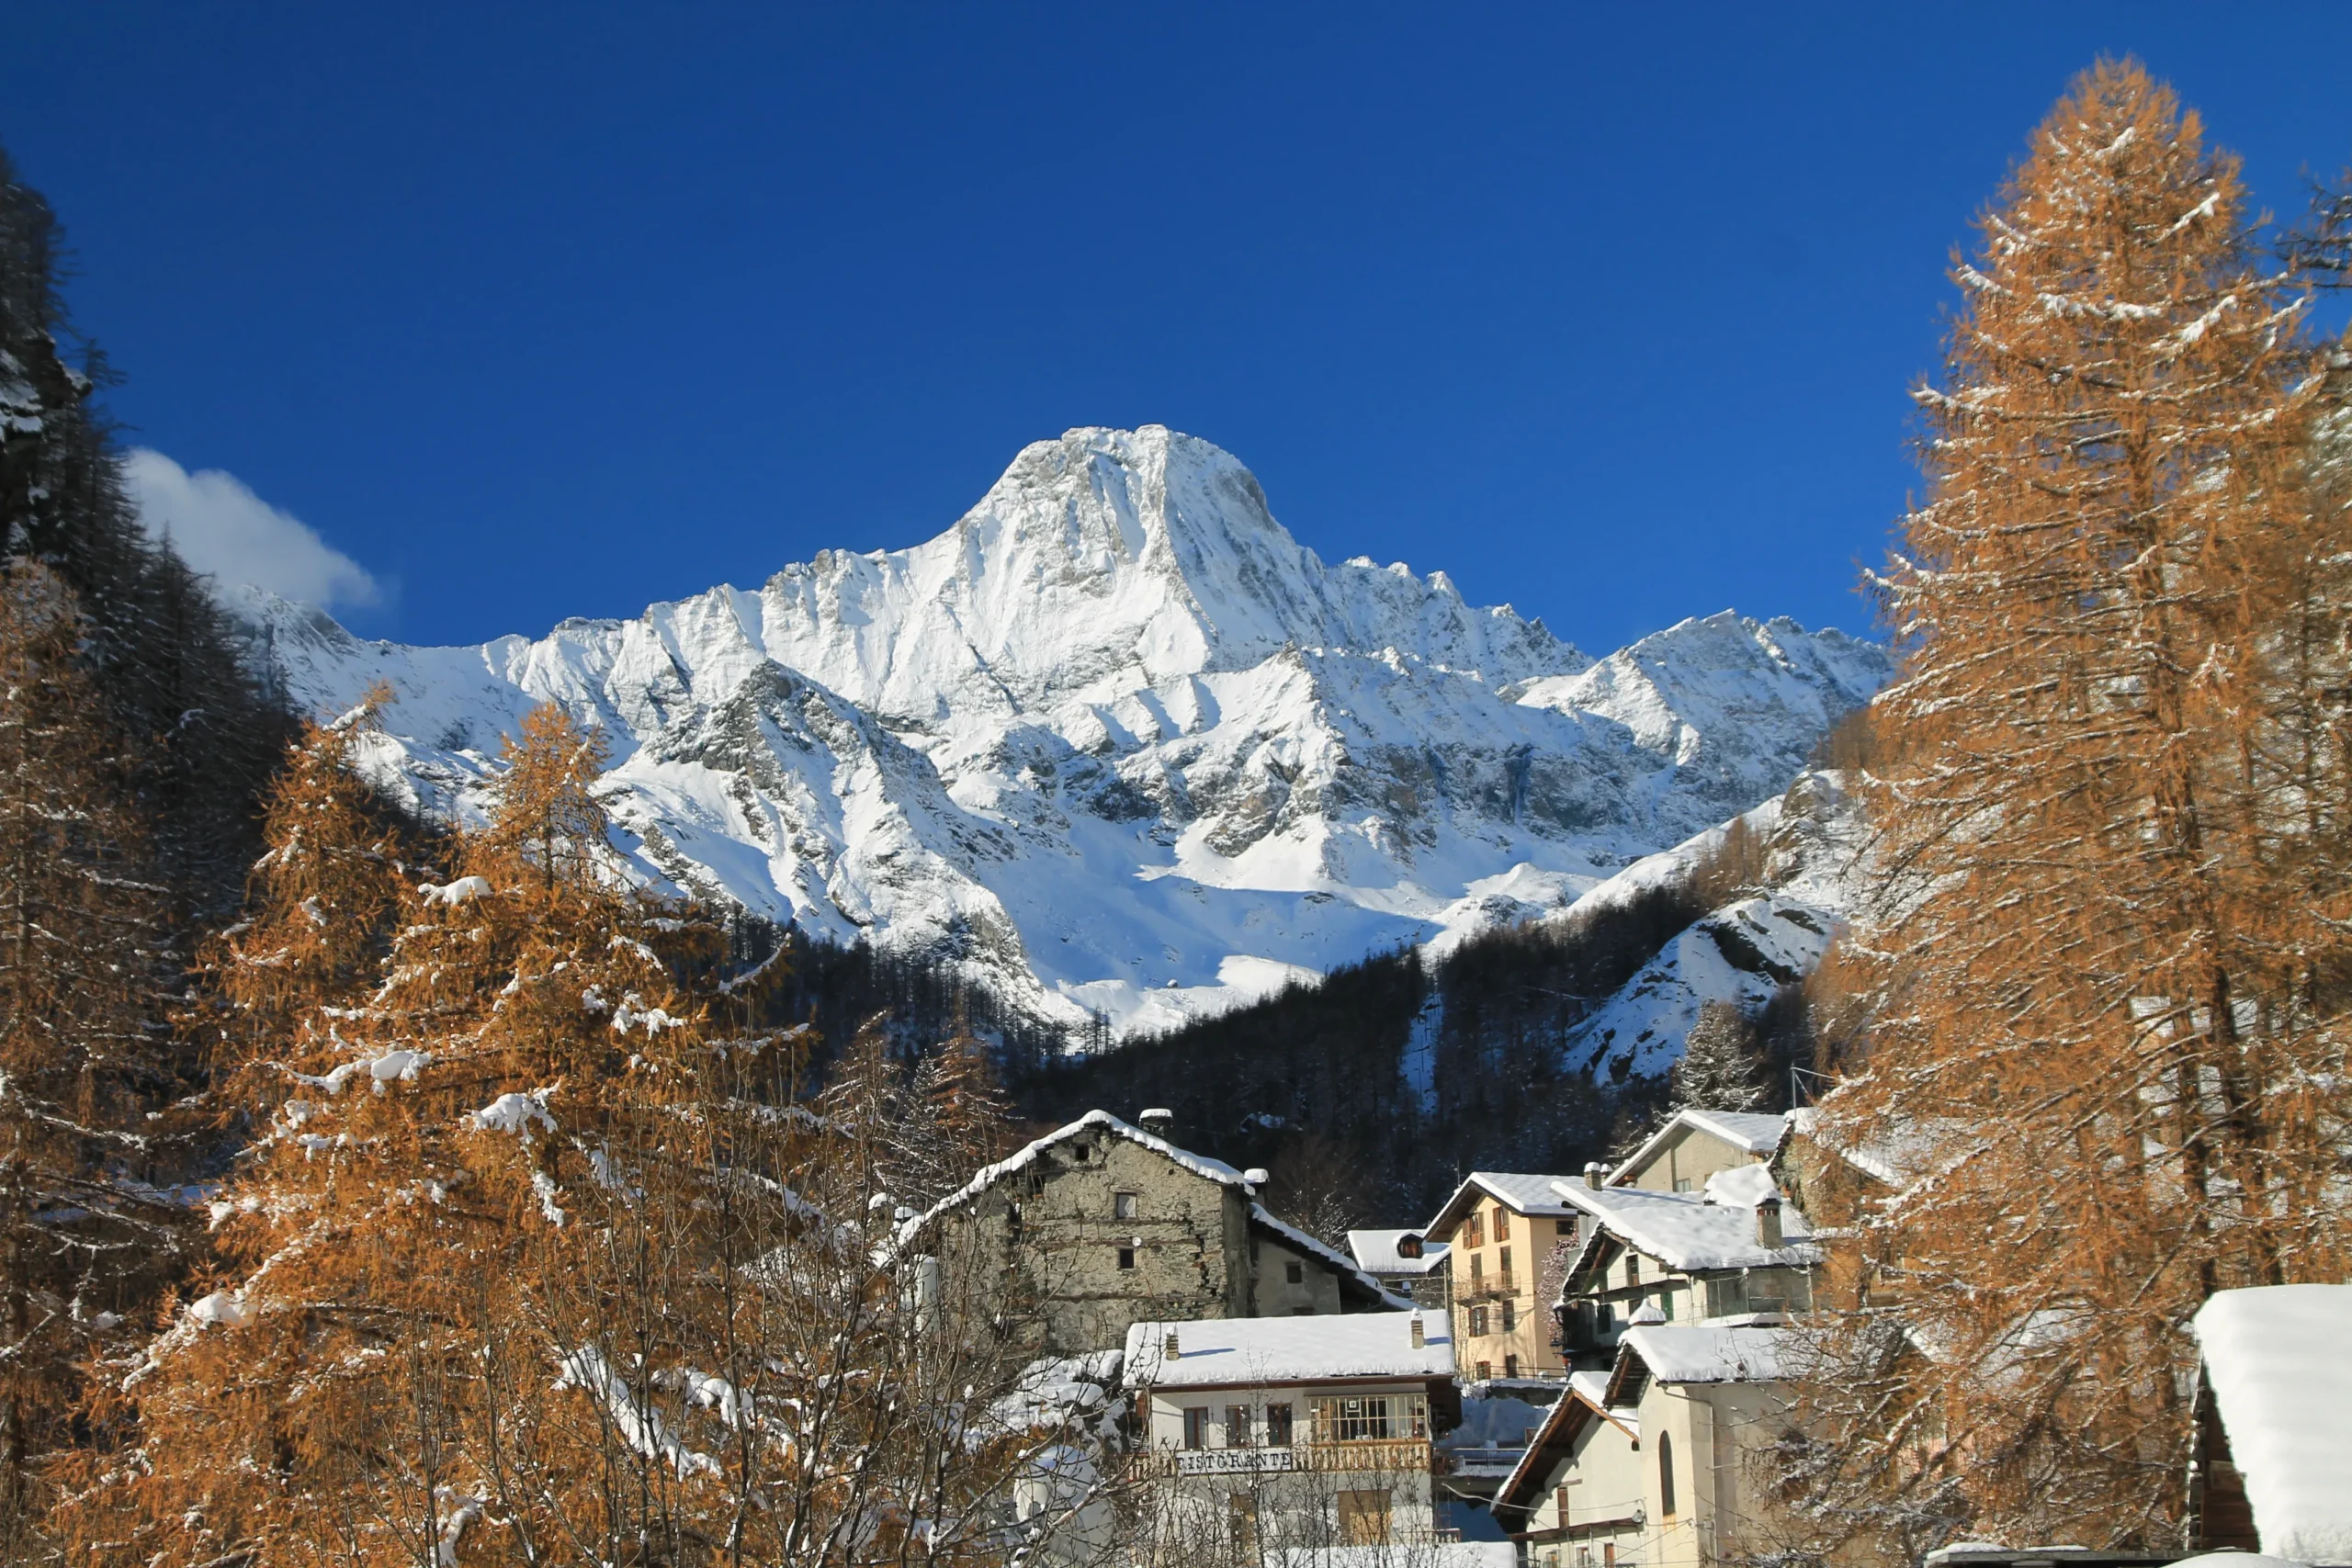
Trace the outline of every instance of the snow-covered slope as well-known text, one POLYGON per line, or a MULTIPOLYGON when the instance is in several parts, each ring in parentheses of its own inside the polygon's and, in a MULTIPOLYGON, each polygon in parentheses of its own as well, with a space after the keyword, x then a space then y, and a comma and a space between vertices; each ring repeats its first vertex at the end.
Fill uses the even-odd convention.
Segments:
POLYGON ((1084 429, 1026 448, 979 503, 948 531, 911 549, 860 555, 829 550, 749 592, 724 586, 623 621, 566 621, 544 637, 438 649, 357 640, 320 613, 247 591, 237 604, 298 703, 339 711, 379 678, 395 689, 385 774, 428 809, 473 811, 503 734, 533 703, 554 699, 606 728, 614 745, 613 807, 644 874, 824 933, 943 956, 1047 1019, 1105 1013, 1121 1028, 1162 1027, 1384 946, 1556 909, 1626 864, 1779 793, 1828 723, 1873 692, 1888 669, 1879 648, 1841 635, 1719 615, 1658 633, 1598 664, 1508 607, 1471 607, 1445 577, 1360 559, 1328 566, 1279 526, 1250 471, 1211 444, 1151 425, 1134 432, 1084 429))
MULTIPOLYGON (((1608 1077, 1664 1074, 1678 1058, 1704 1002, 1730 1001, 1753 1016, 1779 987, 1812 972, 1838 926, 1852 917, 1864 878, 1867 834, 1859 808, 1837 773, 1809 771, 1785 792, 1739 818, 1762 847, 1760 889, 1712 911, 1672 939, 1657 955, 1567 1036, 1562 1065, 1608 1077)), ((1608 900, 1634 888, 1685 876, 1725 836, 1728 822, 1634 865, 1587 895, 1590 900, 1608 900)))

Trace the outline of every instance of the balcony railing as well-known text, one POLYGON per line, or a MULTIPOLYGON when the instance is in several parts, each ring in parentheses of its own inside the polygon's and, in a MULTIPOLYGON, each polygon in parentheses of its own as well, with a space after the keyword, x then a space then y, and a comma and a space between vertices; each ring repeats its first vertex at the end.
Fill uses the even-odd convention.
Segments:
POLYGON ((1516 1275, 1509 1271, 1497 1274, 1473 1277, 1466 1281, 1466 1294, 1461 1299, 1467 1300, 1516 1296, 1520 1293, 1516 1275))
POLYGON ((1325 1443, 1298 1442, 1288 1448, 1197 1449, 1158 1448, 1135 1456, 1139 1473, 1148 1477, 1212 1474, 1258 1474, 1296 1472, 1431 1472, 1431 1449, 1426 1439, 1386 1439, 1325 1443))

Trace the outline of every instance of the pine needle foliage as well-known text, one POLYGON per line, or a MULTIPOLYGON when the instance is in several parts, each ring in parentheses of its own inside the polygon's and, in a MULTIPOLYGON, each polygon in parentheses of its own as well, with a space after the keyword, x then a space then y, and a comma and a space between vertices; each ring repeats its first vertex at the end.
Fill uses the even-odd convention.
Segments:
POLYGON ((1878 907, 1845 955, 1868 974, 1873 1020, 1846 1083, 1821 1106, 1821 1136, 1900 1175, 1815 1222, 1851 1228, 1883 1271, 1856 1273, 1806 1400, 1813 1439, 1792 1442, 1791 1467, 1826 1535, 1865 1530, 1905 1555, 1961 1529, 2012 1540, 2172 1546, 2183 1506, 2190 1314, 2220 1287, 2344 1277, 2347 941, 2346 517, 2303 483, 2318 382, 2297 291, 2256 246, 2235 159, 2206 148, 2199 120, 2135 63, 2105 62, 2079 78, 2044 123, 1954 275, 1962 293, 1940 385, 1920 389, 1927 493, 1881 586, 1905 663, 1876 705, 1865 795, 1883 835, 1878 907))
POLYGON ((165 950, 163 890, 153 882, 144 823, 128 797, 126 757, 79 655, 85 627, 74 594, 52 571, 21 561, 0 570, 0 1559, 30 1561, 45 1497, 37 1474, 43 1454, 59 1446, 78 1399, 81 1366, 133 1309, 141 1281, 177 1250, 186 1230, 158 1181, 162 1139, 149 1119, 182 1091, 154 1021, 173 976, 165 950))

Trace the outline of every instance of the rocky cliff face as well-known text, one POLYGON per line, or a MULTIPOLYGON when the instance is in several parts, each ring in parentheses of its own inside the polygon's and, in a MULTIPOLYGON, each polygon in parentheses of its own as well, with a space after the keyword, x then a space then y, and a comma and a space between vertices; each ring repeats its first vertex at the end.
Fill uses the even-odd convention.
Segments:
POLYGON ((1839 633, 1718 615, 1658 632, 1598 663, 1507 607, 1470 607, 1445 577, 1359 559, 1328 566, 1279 526, 1249 470, 1210 444, 1152 425, 1138 431, 1081 430, 1026 448, 977 507, 940 536, 901 552, 823 552, 752 591, 720 587, 624 622, 569 621, 544 637, 442 649, 359 641, 318 612, 248 593, 241 610, 298 703, 335 712, 382 678, 399 696, 377 764, 391 785, 434 811, 474 811, 503 732, 533 703, 553 699, 606 728, 614 743, 612 808, 643 874, 827 935, 941 955, 1042 1018, 1160 1028, 1376 948, 1555 910, 1626 864, 1779 794, 1830 723, 1874 692, 1888 671, 1882 649, 1839 633))

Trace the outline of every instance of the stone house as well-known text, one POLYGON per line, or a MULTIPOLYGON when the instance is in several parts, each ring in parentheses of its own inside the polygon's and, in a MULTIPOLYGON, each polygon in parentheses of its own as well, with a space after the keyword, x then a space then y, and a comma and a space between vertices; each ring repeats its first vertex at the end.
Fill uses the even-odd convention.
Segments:
POLYGON ((1781 1365, 1795 1330, 1749 1326, 1702 1327, 1645 1324, 1625 1333, 1607 1371, 1577 1371, 1495 1498, 1495 1516, 1521 1546, 1528 1568, 1701 1568, 1772 1551, 1774 1499, 1754 1484, 1749 1456, 1778 1440, 1787 1425, 1790 1398, 1781 1365))
POLYGON ((1545 1269, 1563 1247, 1575 1246, 1577 1211, 1555 1190, 1567 1178, 1529 1173, 1472 1171, 1423 1231, 1425 1241, 1448 1244, 1453 1335, 1464 1381, 1557 1380, 1567 1371, 1547 1313, 1545 1269))
POLYGON ((1751 1321, 1812 1310, 1814 1277, 1824 1258, 1801 1213, 1784 1205, 1766 1166, 1745 1160, 1707 1176, 1702 1191, 1682 1191, 1603 1184, 1596 1168, 1582 1183, 1558 1182, 1555 1190, 1575 1216, 1567 1224, 1577 1245, 1552 1307, 1563 1352, 1573 1365, 1586 1369, 1611 1362, 1623 1333, 1645 1317, 1665 1325, 1751 1321))
POLYGON ((977 1174, 963 1189, 900 1226, 899 1250, 930 1257, 942 1296, 1026 1318, 1035 1325, 1030 1348, 1039 1354, 1071 1356, 1118 1347, 1135 1322, 1329 1314, 1411 1308, 1351 1258, 1274 1217, 1257 1198, 1264 1172, 1241 1172, 1096 1109, 977 1174))
POLYGON ((1446 1243, 1430 1241, 1419 1231, 1408 1229, 1360 1229, 1348 1232, 1349 1250, 1358 1265, 1399 1295, 1407 1297, 1423 1309, 1446 1314, 1451 1305, 1451 1275, 1447 1260, 1450 1249, 1446 1243))
POLYGON ((1192 1564, 1227 1562, 1252 1564, 1333 1548, 1406 1548, 1438 1544, 1430 1438, 1458 1418, 1453 1347, 1442 1332, 1443 1319, 1419 1313, 1357 1315, 1310 1323, 1286 1318, 1138 1323, 1129 1329, 1125 1352, 1125 1383, 1136 1398, 1143 1476, 1152 1487, 1152 1560, 1192 1564))

